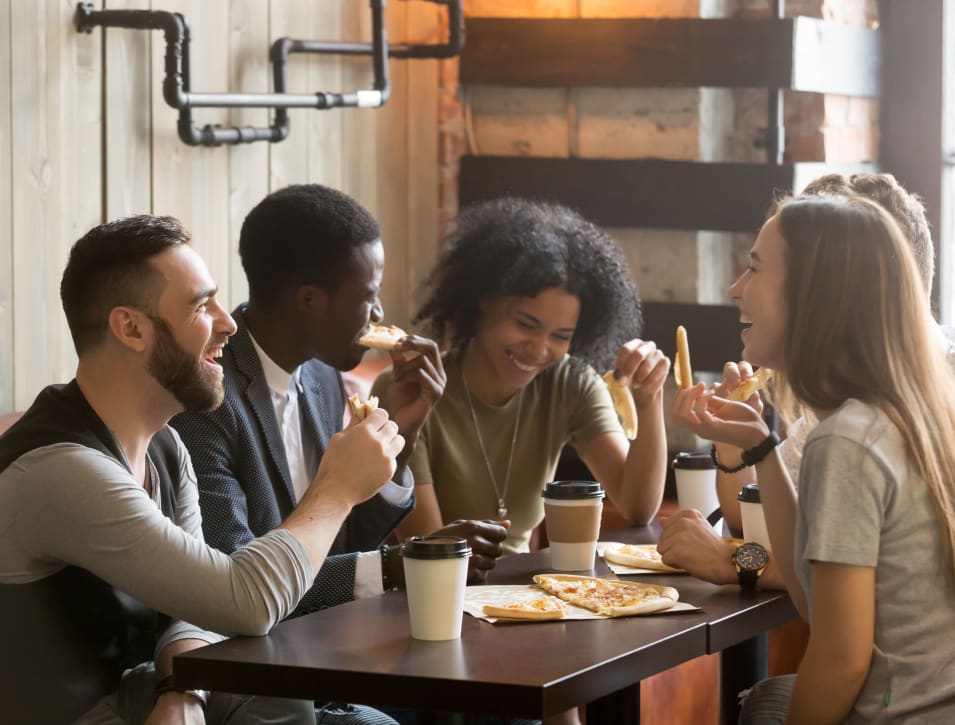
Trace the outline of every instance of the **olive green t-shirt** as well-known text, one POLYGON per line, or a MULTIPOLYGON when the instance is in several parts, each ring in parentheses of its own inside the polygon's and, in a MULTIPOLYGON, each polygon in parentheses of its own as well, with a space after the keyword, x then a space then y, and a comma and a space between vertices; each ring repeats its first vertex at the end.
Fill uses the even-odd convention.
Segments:
MULTIPOLYGON (((474 410, 499 492, 503 495, 511 525, 505 545, 506 553, 527 552, 531 532, 542 521, 544 512, 541 494, 544 484, 552 479, 564 444, 578 445, 608 432, 623 433, 605 383, 591 367, 567 356, 536 377, 528 386, 500 407, 485 405, 472 396, 474 410), (509 480, 504 482, 516 423, 518 427, 509 480)), ((465 392, 458 354, 444 355, 447 384, 443 395, 422 430, 409 463, 416 485, 434 484, 444 523, 459 519, 497 519, 497 498, 478 439, 465 392)), ((379 376, 371 391, 383 400, 391 374, 390 369, 379 376)))

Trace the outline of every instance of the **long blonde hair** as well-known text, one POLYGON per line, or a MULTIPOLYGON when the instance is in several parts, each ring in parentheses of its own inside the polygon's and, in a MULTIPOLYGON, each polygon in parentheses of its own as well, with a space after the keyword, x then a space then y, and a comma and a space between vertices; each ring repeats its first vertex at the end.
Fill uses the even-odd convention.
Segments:
POLYGON ((901 433, 911 465, 928 484, 942 531, 942 555, 950 578, 955 564, 955 377, 939 343, 922 280, 911 249, 892 217, 879 205, 861 196, 800 196, 782 204, 778 214, 780 231, 785 241, 784 250, 789 333, 786 354, 786 378, 796 398, 805 406, 820 411, 833 410, 852 397, 882 410, 901 433))

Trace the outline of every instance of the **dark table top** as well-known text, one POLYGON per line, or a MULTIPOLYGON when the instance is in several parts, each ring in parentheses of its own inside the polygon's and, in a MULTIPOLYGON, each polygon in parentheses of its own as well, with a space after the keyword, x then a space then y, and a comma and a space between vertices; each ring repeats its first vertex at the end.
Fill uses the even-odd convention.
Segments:
MULTIPOLYGON (((541 622, 493 625, 465 614, 460 641, 428 642, 411 639, 406 598, 401 592, 360 600, 279 624, 267 637, 237 638, 176 657, 174 669, 177 685, 243 693, 352 702, 381 706, 495 713, 538 718, 607 696, 659 671, 755 635, 791 618, 794 613, 786 595, 767 593, 744 596, 734 587, 717 587, 684 575, 634 577, 677 587, 682 599, 704 608, 699 612, 592 621, 541 622)), ((549 570, 546 551, 502 558, 488 583, 528 583, 532 574, 549 570)), ((603 539, 636 542, 656 540, 656 531, 636 527, 609 534, 603 539)), ((613 576, 599 560, 595 575, 613 576)))

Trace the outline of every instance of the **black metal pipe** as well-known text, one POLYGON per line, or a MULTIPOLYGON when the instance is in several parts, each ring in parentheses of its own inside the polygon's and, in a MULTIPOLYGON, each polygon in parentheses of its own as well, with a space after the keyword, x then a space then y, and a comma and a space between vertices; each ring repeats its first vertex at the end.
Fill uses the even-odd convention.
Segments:
MULTIPOLYGON (((446 43, 424 44, 413 44, 403 43, 388 45, 387 56, 402 59, 437 59, 453 57, 460 54, 464 48, 465 40, 464 14, 461 0, 420 0, 446 6, 448 11, 449 38, 446 43)), ((302 44, 296 47, 296 52, 343 55, 373 55, 375 51, 374 43, 327 41, 295 41, 302 44)))
POLYGON ((95 10, 91 3, 78 3, 75 19, 77 31, 90 33, 95 26, 163 30, 166 45, 163 96, 166 103, 179 111, 178 129, 180 138, 189 145, 213 146, 251 142, 258 140, 280 141, 287 137, 289 130, 288 107, 301 107, 324 109, 347 106, 378 107, 390 98, 387 57, 422 58, 450 57, 460 52, 464 42, 464 32, 462 0, 421 0, 448 7, 450 33, 448 43, 415 45, 402 44, 392 49, 388 46, 384 10, 388 0, 370 0, 374 43, 333 43, 318 41, 300 41, 284 38, 275 41, 269 53, 273 66, 274 93, 192 93, 190 86, 190 52, 191 34, 187 19, 181 14, 164 11, 142 10, 95 10), (313 94, 286 94, 285 69, 288 55, 294 52, 358 55, 373 55, 374 89, 347 93, 317 92, 313 94), (200 129, 193 123, 191 111, 195 107, 260 107, 276 109, 273 125, 265 128, 206 125, 200 129))
MULTIPOLYGON (((771 165, 780 165, 784 162, 785 139, 784 96, 783 89, 772 87, 768 89, 766 149, 767 163, 771 165)), ((773 0, 773 11, 776 18, 784 20, 786 11, 785 0, 773 0)))

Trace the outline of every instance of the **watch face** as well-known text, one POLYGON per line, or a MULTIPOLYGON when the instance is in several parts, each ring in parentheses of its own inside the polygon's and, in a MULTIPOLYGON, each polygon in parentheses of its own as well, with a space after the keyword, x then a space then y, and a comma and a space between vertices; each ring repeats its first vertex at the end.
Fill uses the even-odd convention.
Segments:
POLYGON ((735 556, 735 561, 740 568, 745 571, 757 571, 765 567, 768 562, 768 552, 762 545, 752 542, 743 543, 736 551, 735 556))

